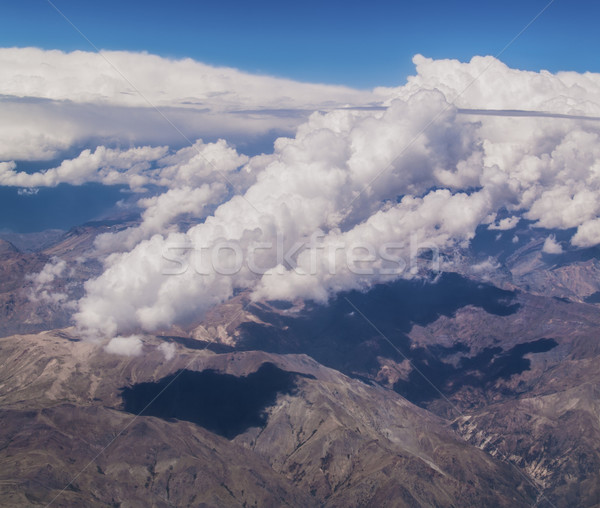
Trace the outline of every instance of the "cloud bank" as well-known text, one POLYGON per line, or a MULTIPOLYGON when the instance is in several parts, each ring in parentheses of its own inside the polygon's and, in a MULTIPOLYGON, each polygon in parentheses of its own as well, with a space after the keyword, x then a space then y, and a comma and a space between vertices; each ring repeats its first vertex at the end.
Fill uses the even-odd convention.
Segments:
MULTIPOLYGON (((140 226, 97 238, 97 248, 107 255, 102 276, 87 282, 75 319, 81 330, 104 336, 158 330, 197 319, 207 309, 246 289, 256 298, 326 300, 341 290, 369 288, 373 283, 416 275, 410 261, 420 248, 448 251, 468 246, 479 225, 502 231, 514 229, 522 217, 545 229, 576 229, 570 246, 585 247, 600 244, 600 122, 580 118, 600 115, 600 76, 593 74, 526 72, 511 69, 491 57, 477 57, 467 64, 451 60, 436 61, 416 56, 417 73, 402 87, 378 89, 367 97, 378 97, 387 106, 383 109, 340 108, 312 113, 290 137, 278 137, 270 154, 248 157, 224 140, 178 149, 163 144, 121 149, 99 146, 42 173, 24 174, 8 161, 0 167, 0 183, 28 187, 90 181, 125 184, 137 191, 152 185, 160 190, 153 196, 138 201, 143 213, 140 226), (201 223, 186 230, 178 222, 183 215, 194 216, 201 223), (512 110, 531 110, 540 114, 514 116, 512 110), (483 114, 482 109, 494 109, 493 114, 483 114)), ((263 94, 249 80, 245 91, 232 82, 241 77, 228 69, 217 81, 227 94, 210 96, 215 90, 210 83, 193 95, 212 110, 239 108, 242 98, 256 107, 296 107, 299 101, 321 110, 321 88, 289 89, 296 102, 292 105, 273 87, 263 94)), ((159 77, 147 92, 154 99, 186 108, 193 87, 185 80, 173 84, 170 77, 159 77), (164 98, 158 90, 170 90, 164 98)), ((104 100, 119 107, 139 107, 139 99, 117 96, 112 81, 83 81, 90 90, 70 100, 79 103, 104 100)), ((150 79, 147 63, 158 57, 117 55, 132 68, 139 64, 139 75, 150 79)), ((171 62, 180 73, 202 68, 192 61, 171 62)), ((341 91, 334 99, 363 100, 362 92, 341 91)), ((563 247, 549 236, 542 250, 557 254, 563 247)), ((44 100, 66 100, 60 87, 45 93, 44 100)), ((86 58, 81 54, 59 55, 57 59, 86 58)), ((32 93, 42 94, 43 85, 31 85, 32 93)))
MULTIPOLYGON (((436 62, 416 57, 418 74, 403 87, 391 90, 386 111, 337 111, 313 114, 292 138, 278 138, 273 153, 256 162, 256 180, 247 190, 222 203, 205 222, 183 233, 159 234, 140 242, 132 249, 109 258, 104 275, 89 283, 77 317, 78 324, 110 334, 122 329, 155 329, 192 318, 241 289, 250 289, 256 298, 308 298, 324 302, 335 292, 367 286, 399 276, 387 273, 383 257, 373 259, 374 271, 363 274, 346 260, 348 246, 367 243, 377 252, 382 246, 393 244, 396 263, 410 259, 411 238, 417 237, 419 244, 446 250, 467 245, 479 224, 489 224, 492 229, 513 229, 521 216, 544 228, 579 228, 572 243, 580 247, 600 243, 598 218, 600 198, 598 124, 581 120, 545 117, 475 116, 461 114, 450 101, 489 64, 492 73, 476 80, 477 87, 460 96, 461 106, 479 108, 489 100, 494 108, 552 107, 562 113, 596 113, 598 77, 525 73, 509 69, 498 61, 477 58, 467 65, 451 61, 436 62), (266 248, 253 263, 267 269, 260 275, 245 265, 233 273, 218 273, 204 256, 182 274, 168 275, 164 273, 164 254, 172 245, 193 245, 195 250, 214 251, 222 240, 234 242, 244 258, 256 244, 274 244, 281 232, 284 250, 321 230, 319 255, 308 249, 295 253, 290 267, 266 248), (110 299, 117 287, 127 305, 116 310, 110 299), (513 214, 509 219, 494 220, 500 209, 513 214), (515 103, 515 95, 504 90, 518 90, 526 104, 515 103)), ((221 272, 226 272, 228 257, 222 248, 218 256, 221 272)), ((557 252, 559 247, 548 240, 545 251, 557 252)))
POLYGON ((274 77, 253 75, 230 68, 214 67, 188 59, 174 60, 148 54, 119 51, 105 51, 100 54, 78 51, 69 53, 31 48, 0 48, 0 116, 4 120, 0 125, 0 160, 37 160, 52 159, 73 146, 100 142, 128 147, 133 144, 186 145, 185 137, 193 141, 199 137, 247 139, 273 132, 292 133, 310 111, 349 106, 365 106, 379 99, 375 94, 338 86, 303 83, 274 77))

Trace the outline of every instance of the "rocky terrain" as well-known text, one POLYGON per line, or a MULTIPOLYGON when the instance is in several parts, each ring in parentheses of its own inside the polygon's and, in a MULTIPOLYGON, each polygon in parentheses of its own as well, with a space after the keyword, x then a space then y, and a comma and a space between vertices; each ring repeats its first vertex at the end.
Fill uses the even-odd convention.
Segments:
POLYGON ((6 360, 0 370, 3 422, 0 468, 2 504, 44 506, 58 496, 53 506, 71 506, 87 499, 86 505, 137 505, 148 502, 155 506, 209 505, 246 506, 408 506, 449 505, 529 506, 537 495, 534 487, 516 469, 463 441, 444 420, 414 405, 393 392, 352 379, 320 365, 306 355, 276 355, 260 352, 218 354, 178 346, 177 355, 168 362, 159 348, 162 340, 148 337, 144 340, 144 355, 133 358, 111 355, 96 344, 77 340, 68 330, 0 339, 0 352, 6 360), (266 411, 264 422, 229 432, 228 410, 214 401, 228 401, 228 383, 238 379, 238 391, 262 370, 265 381, 247 389, 248 403, 244 413, 266 411), (209 382, 172 383, 143 415, 130 414, 124 399, 131 401, 136 387, 148 388, 165 377, 182 372, 213 373, 209 382), (213 415, 222 415, 221 423, 206 429, 207 424, 184 414, 185 402, 198 403, 198 393, 210 398, 214 400, 203 407, 213 415), (287 381, 264 407, 263 390, 272 389, 283 372, 287 381), (174 413, 160 414, 173 398, 182 399, 174 413), (195 395, 185 400, 185 390, 195 395))
POLYGON ((541 253, 543 233, 530 229, 507 233, 449 257, 454 268, 444 274, 376 286, 368 292, 344 292, 324 306, 309 302, 253 301, 243 292, 184 328, 174 327, 153 335, 139 334, 143 349, 130 356, 112 354, 104 342, 84 341, 68 323, 72 310, 66 303, 81 293, 83 282, 100 269, 102 259, 94 249, 95 235, 120 225, 95 224, 73 230, 39 251, 18 248, 6 241, 1 242, 0 295, 2 299, 0 387, 0 506, 223 506, 489 506, 590 507, 600 505, 600 315, 595 296, 600 288, 598 253, 592 249, 554 254, 541 253), (483 274, 472 269, 490 256, 495 260, 483 274), (44 293, 66 295, 65 300, 45 300, 44 293), (44 270, 61 276, 39 277, 44 270))
POLYGON ((83 295, 83 283, 90 278, 98 275, 102 269, 102 256, 95 251, 94 240, 100 234, 125 228, 129 223, 113 223, 107 221, 84 225, 65 232, 52 231, 49 235, 35 234, 11 235, 2 235, 20 244, 20 249, 8 240, 0 239, 0 323, 0 337, 18 333, 27 333, 69 326, 73 307, 65 304, 83 295), (64 261, 64 269, 54 270, 38 281, 36 277, 49 265, 53 265, 57 262, 64 261), (65 295, 60 299, 52 298, 53 295, 65 295))

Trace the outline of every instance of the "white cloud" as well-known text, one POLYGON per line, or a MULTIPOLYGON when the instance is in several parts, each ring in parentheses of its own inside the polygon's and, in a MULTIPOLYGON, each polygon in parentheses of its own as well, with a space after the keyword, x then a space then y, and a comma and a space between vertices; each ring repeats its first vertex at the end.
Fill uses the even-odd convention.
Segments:
POLYGON ((512 69, 492 56, 474 56, 470 62, 465 63, 449 59, 434 60, 417 54, 413 59, 417 70, 417 75, 409 77, 407 85, 394 89, 381 88, 377 90, 381 95, 392 94, 400 96, 424 89, 437 89, 460 108, 466 108, 490 110, 530 110, 569 114, 600 115, 600 75, 591 73, 561 72, 553 74, 546 71, 536 72, 512 69))
POLYGON ((365 222, 357 225, 345 233, 334 231, 325 236, 322 251, 324 255, 318 257, 315 264, 310 249, 299 254, 297 262, 299 270, 291 269, 281 270, 276 267, 263 276, 255 291, 255 298, 280 299, 304 298, 324 302, 332 295, 340 291, 367 288, 378 282, 388 281, 399 277, 398 273, 387 273, 385 259, 381 254, 382 247, 393 246, 393 257, 399 260, 397 267, 401 272, 401 276, 410 277, 415 271, 410 268, 416 268, 414 247, 431 248, 443 250, 462 244, 472 238, 476 227, 489 212, 489 197, 485 191, 469 195, 462 193, 451 194, 448 190, 431 191, 422 198, 406 197, 397 205, 386 210, 375 213, 365 222), (375 261, 363 269, 355 259, 362 259, 367 256, 354 253, 348 258, 349 247, 370 246, 375 254, 375 261), (344 245, 346 249, 336 249, 336 245, 344 245))
POLYGON ((236 191, 240 190, 239 184, 249 177, 246 173, 239 174, 234 171, 247 161, 249 157, 239 154, 223 140, 212 143, 205 143, 198 139, 193 145, 171 153, 166 146, 154 147, 146 146, 120 150, 99 146, 92 150, 86 149, 73 159, 65 159, 59 166, 35 172, 18 171, 15 163, 0 163, 0 185, 22 187, 26 188, 51 187, 64 183, 79 185, 90 182, 97 182, 107 185, 127 185, 133 190, 139 190, 148 185, 155 185, 170 188, 188 186, 197 186, 217 180, 224 184, 238 184, 236 191))
POLYGON ((174 358, 176 352, 176 348, 175 345, 176 344, 163 342, 158 348, 164 355, 165 359, 165 360, 169 361, 174 358))
POLYGON ((485 260, 478 263, 470 266, 469 269, 470 272, 479 276, 485 279, 487 275, 499 269, 502 266, 493 258, 490 257, 485 260))
MULTIPOLYGON (((88 284, 86 297, 80 302, 79 325, 103 327, 105 333, 140 328, 150 331, 189 318, 230 297, 236 289, 252 289, 256 298, 308 298, 324 301, 338 291, 363 287, 399 276, 387 273, 381 258, 373 264, 374 274, 361 274, 345 259, 346 251, 335 251, 335 244, 353 245, 367 241, 376 253, 390 242, 400 243, 395 252, 405 262, 411 258, 410 236, 417 235, 422 243, 442 250, 467 245, 479 224, 487 224, 502 207, 515 214, 492 225, 491 229, 514 229, 521 213, 541 226, 568 228, 592 217, 600 200, 591 199, 600 191, 596 168, 599 160, 596 126, 583 123, 565 124, 564 119, 539 117, 524 118, 525 127, 508 117, 474 118, 459 114, 438 90, 410 92, 414 84, 409 83, 385 111, 336 111, 325 114, 315 113, 299 128, 295 137, 276 140, 274 154, 247 162, 257 168, 255 180, 245 191, 220 205, 206 221, 183 234, 158 234, 120 256, 108 258, 105 274, 88 284), (255 261, 268 272, 260 276, 244 265, 231 274, 218 273, 205 255, 181 275, 165 276, 163 254, 172 244, 191 245, 212 252, 221 240, 234 241, 243 259, 254 242, 274 242, 278 232, 284 232, 283 250, 320 229, 326 231, 321 252, 315 260, 308 250, 293 256, 298 269, 284 266, 271 250, 263 250, 255 261), (93 319, 98 309, 104 308, 116 287, 127 304, 112 312, 112 305, 100 314, 110 319, 93 319)), ((221 267, 226 269, 223 251, 219 251, 221 267)), ((414 267, 408 267, 403 276, 412 276, 414 267)))
POLYGON ((556 241, 556 237, 554 235, 550 235, 545 239, 542 250, 544 253, 551 254, 559 254, 563 253, 563 249, 561 245, 556 241))
POLYGON ((122 151, 117 149, 109 149, 103 146, 98 146, 93 152, 87 148, 77 158, 64 160, 58 167, 32 173, 16 170, 16 165, 0 167, 0 185, 22 187, 53 187, 61 183, 68 183, 74 185, 81 185, 88 182, 99 182, 107 185, 126 184, 135 189, 147 184, 152 180, 146 175, 152 164, 166 154, 167 147, 141 147, 122 151))
POLYGON ((379 99, 374 93, 338 86, 311 84, 270 77, 247 74, 234 69, 213 67, 190 59, 174 60, 143 53, 107 51, 102 54, 78 51, 68 53, 30 48, 0 48, 0 143, 0 160, 36 160, 51 159, 75 145, 87 144, 92 140, 109 145, 120 144, 181 145, 200 137, 234 137, 246 139, 274 131, 292 133, 311 111, 350 105, 366 105, 379 99))
POLYGON ((104 51, 100 54, 80 51, 68 53, 54 50, 49 51, 35 48, 0 48, 0 94, 7 96, 43 98, 49 100, 148 107, 147 100, 158 106, 182 106, 192 109, 214 108, 220 110, 305 108, 316 109, 327 105, 360 103, 373 95, 346 87, 295 82, 291 80, 248 74, 232 68, 214 67, 189 59, 173 60, 149 54, 120 51, 104 51))
POLYGON ((48 284, 52 282, 58 277, 62 276, 66 272, 67 266, 66 261, 56 257, 54 257, 43 267, 42 271, 32 276, 32 280, 34 281, 36 285, 42 286, 48 284))
MULTIPOLYGON (((273 153, 247 158, 222 139, 214 143, 196 142, 193 147, 171 150, 172 140, 158 130, 148 107, 97 54, 10 50, 0 54, 6 65, 0 72, 0 92, 13 97, 3 104, 18 123, 19 111, 28 110, 27 119, 40 118, 41 131, 34 130, 30 146, 7 134, 5 150, 15 146, 27 153, 45 153, 71 146, 81 124, 103 139, 123 133, 83 114, 86 108, 109 108, 114 118, 136 117, 126 130, 139 133, 125 140, 152 139, 141 147, 118 149, 107 143, 41 173, 25 174, 10 163, 0 163, 0 184, 28 187, 84 182, 123 183, 135 190, 154 185, 161 189, 156 196, 139 200, 143 222, 137 227, 97 238, 97 247, 106 254, 104 274, 88 283, 75 320, 80 327, 106 336, 155 329, 192 319, 242 289, 250 289, 256 297, 326 299, 340 290, 364 287, 399 276, 387 270, 390 261, 376 256, 373 275, 364 273, 336 245, 369 244, 377 255, 394 243, 394 255, 408 265, 402 276, 413 277, 414 237, 422 245, 446 250, 467 245, 479 224, 500 232, 516 228, 520 217, 534 222, 534 227, 578 230, 570 243, 580 247, 600 244, 600 123, 578 119, 578 115, 600 116, 600 75, 517 71, 490 57, 477 57, 467 63, 414 57, 418 72, 403 87, 366 92, 252 76, 229 69, 214 69, 190 60, 172 61, 150 55, 106 53, 118 65, 131 70, 132 80, 142 86, 144 95, 183 121, 184 133, 201 123, 209 130, 222 121, 216 132, 264 132, 277 126, 295 127, 300 109, 319 109, 298 126, 295 136, 277 138, 273 153), (284 252, 319 231, 321 250, 301 250, 291 255, 296 271, 271 249, 259 248, 253 261, 268 273, 259 273, 246 264, 234 270, 238 253, 244 261, 256 245, 280 242, 284 252), (362 104, 385 99, 386 110, 334 109, 344 103, 362 104), (179 230, 178 219, 189 214, 201 223, 184 232, 179 230), (52 118, 69 118, 53 129, 48 128, 52 118), (514 109, 535 111, 527 116, 512 117, 514 109), (548 111, 573 117, 561 118, 543 114, 548 111), (509 216, 495 221, 500 212, 509 216)), ((547 238, 544 251, 561 248, 547 238)), ((482 263, 481 271, 494 268, 482 263)))
MULTIPOLYGON (((286 251, 297 241, 320 228, 332 231, 324 241, 336 241, 338 232, 349 242, 371 238, 376 245, 415 233, 420 233, 423 239, 445 246, 470 239, 477 225, 489 215, 494 199, 487 191, 469 194, 441 190, 428 192, 437 182, 436 173, 451 173, 451 164, 476 164, 475 130, 451 109, 436 128, 411 144, 427 119, 445 104, 441 95, 433 92, 417 95, 408 102, 398 100, 383 112, 343 111, 313 115, 299 130, 295 138, 281 138, 275 143, 275 153, 256 162, 259 169, 256 180, 243 195, 238 195, 220 205, 206 221, 183 234, 156 235, 141 242, 129 252, 108 257, 104 274, 86 285, 87 295, 81 302, 77 322, 84 327, 97 328, 106 334, 141 329, 152 330, 189 318, 230 297, 236 289, 258 287, 258 291, 320 299, 342 288, 356 287, 368 283, 345 269, 333 277, 326 277, 327 265, 322 265, 323 277, 298 279, 294 272, 286 272, 276 279, 265 276, 263 280, 246 265, 230 276, 214 272, 214 259, 201 257, 184 274, 165 276, 165 251, 172 245, 191 245, 210 253, 224 240, 234 241, 244 256, 254 243, 277 242, 277 232, 283 232, 282 246, 286 251), (386 210, 383 202, 406 194, 401 203, 386 210), (365 185, 390 165, 373 187, 361 195, 365 185), (123 300, 117 309, 111 296, 116 289, 123 300), (397 156, 404 145, 409 147, 397 156), (412 196, 426 193, 423 198, 412 196)), ((264 250, 255 261, 260 267, 273 268, 279 263, 273 251, 264 250)), ((226 272, 224 251, 220 251, 217 261, 226 272)), ((308 262, 300 255, 299 264, 308 262)))
POLYGON ((124 337, 120 336, 112 338, 104 348, 107 353, 123 356, 141 356, 143 345, 141 338, 135 335, 124 337))
POLYGON ((580 225, 579 226, 576 233, 571 240, 572 245, 583 248, 590 247, 600 244, 600 218, 594 218, 596 219, 589 220, 580 225))
POLYGON ((498 230, 503 231, 513 229, 516 227, 520 220, 520 217, 514 216, 512 217, 508 217, 500 220, 499 222, 490 224, 488 227, 489 230, 498 230))
POLYGON ((100 235, 95 242, 101 251, 129 250, 142 240, 149 238, 153 234, 166 231, 175 219, 186 214, 200 218, 208 207, 220 203, 228 194, 244 191, 255 179, 253 169, 257 164, 250 164, 242 171, 237 170, 248 161, 248 157, 240 154, 223 140, 212 143, 204 143, 199 139, 191 146, 172 152, 166 147, 142 147, 125 150, 109 149, 103 146, 97 147, 94 151, 84 150, 77 158, 64 160, 58 167, 32 173, 16 170, 15 164, 0 164, 0 185, 21 187, 20 191, 45 186, 52 187, 62 183, 81 185, 88 182, 97 182, 107 185, 123 184, 135 191, 141 191, 149 185, 170 189, 161 194, 138 200, 138 206, 143 209, 142 224, 135 228, 130 228, 113 235, 100 235))
MULTIPOLYGON (((29 275, 26 278, 32 281, 32 285, 27 294, 30 301, 35 302, 42 302, 49 305, 71 311, 76 308, 76 302, 69 299, 69 295, 64 291, 57 289, 55 282, 66 277, 69 273, 66 261, 54 256, 43 268, 39 273, 29 275)), ((67 284, 62 287, 68 287, 67 284)))

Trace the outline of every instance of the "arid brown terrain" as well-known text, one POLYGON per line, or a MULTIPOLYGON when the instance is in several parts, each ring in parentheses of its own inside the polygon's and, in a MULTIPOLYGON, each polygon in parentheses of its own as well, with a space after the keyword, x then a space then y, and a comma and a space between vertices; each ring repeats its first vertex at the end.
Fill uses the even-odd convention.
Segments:
POLYGON ((307 302, 251 301, 245 292, 219 306, 188 327, 165 330, 154 335, 141 334, 142 353, 135 356, 115 355, 104 349, 106 342, 85 341, 69 324, 70 310, 31 300, 33 278, 53 257, 69 260, 70 276, 51 281, 54 290, 76 295, 100 262, 92 256, 95 227, 77 229, 39 252, 23 252, 2 241, 1 283, 3 308, 0 377, 0 504, 6 506, 186 506, 489 506, 591 507, 600 505, 600 314, 592 296, 600 285, 596 252, 577 258, 540 255, 536 238, 507 254, 493 253, 504 263, 483 279, 468 272, 468 252, 454 271, 425 279, 401 280, 362 292, 343 293, 324 306, 307 302), (77 252, 91 254, 84 262, 77 252))

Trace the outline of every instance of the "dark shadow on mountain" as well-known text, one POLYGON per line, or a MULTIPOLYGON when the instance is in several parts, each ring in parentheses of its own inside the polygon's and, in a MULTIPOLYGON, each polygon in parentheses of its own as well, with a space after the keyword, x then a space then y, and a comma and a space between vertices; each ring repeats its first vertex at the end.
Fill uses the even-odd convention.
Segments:
POLYGON ((189 421, 205 428, 210 431, 230 439, 252 427, 263 427, 267 420, 266 409, 275 403, 278 395, 295 393, 298 376, 311 377, 307 375, 281 370, 272 363, 263 363, 257 371, 244 377, 238 377, 212 370, 198 371, 182 370, 154 382, 146 382, 122 388, 123 409, 130 413, 169 419, 189 421))
POLYGON ((407 335, 414 324, 427 325, 442 316, 452 316, 461 308, 468 305, 479 307, 492 314, 505 316, 515 313, 520 305, 514 302, 515 293, 472 281, 455 273, 444 273, 436 282, 399 280, 385 285, 379 285, 364 293, 356 291, 341 294, 327 305, 308 304, 301 313, 288 313, 264 304, 256 304, 249 309, 265 323, 245 322, 240 328, 242 333, 238 348, 249 350, 256 349, 283 354, 288 353, 307 354, 322 364, 353 376, 369 374, 375 374, 379 367, 378 356, 403 360, 399 351, 411 358, 414 353, 407 335), (360 313, 370 321, 392 342, 393 346, 383 339, 379 334, 360 313), (361 312, 356 311, 349 302, 361 312))
POLYGON ((600 291, 598 291, 586 297, 584 301, 587 303, 595 304, 600 303, 600 291))
POLYGON ((411 362, 413 366, 407 380, 399 380, 394 386, 394 390, 402 395, 412 402, 419 405, 444 396, 450 396, 462 388, 468 386, 484 389, 499 380, 506 379, 530 369, 530 361, 525 354, 547 352, 558 345, 554 339, 542 338, 535 341, 519 344, 505 352, 499 347, 486 348, 476 355, 471 357, 463 356, 456 367, 452 364, 444 362, 442 358, 426 353, 421 357, 414 358, 411 362))
POLYGON ((287 310, 293 307, 293 304, 290 302, 282 300, 269 300, 271 301, 266 302, 272 307, 279 310, 287 310))
POLYGON ((569 304, 573 303, 571 300, 565 297, 562 297, 554 296, 553 299, 560 302, 569 304))

